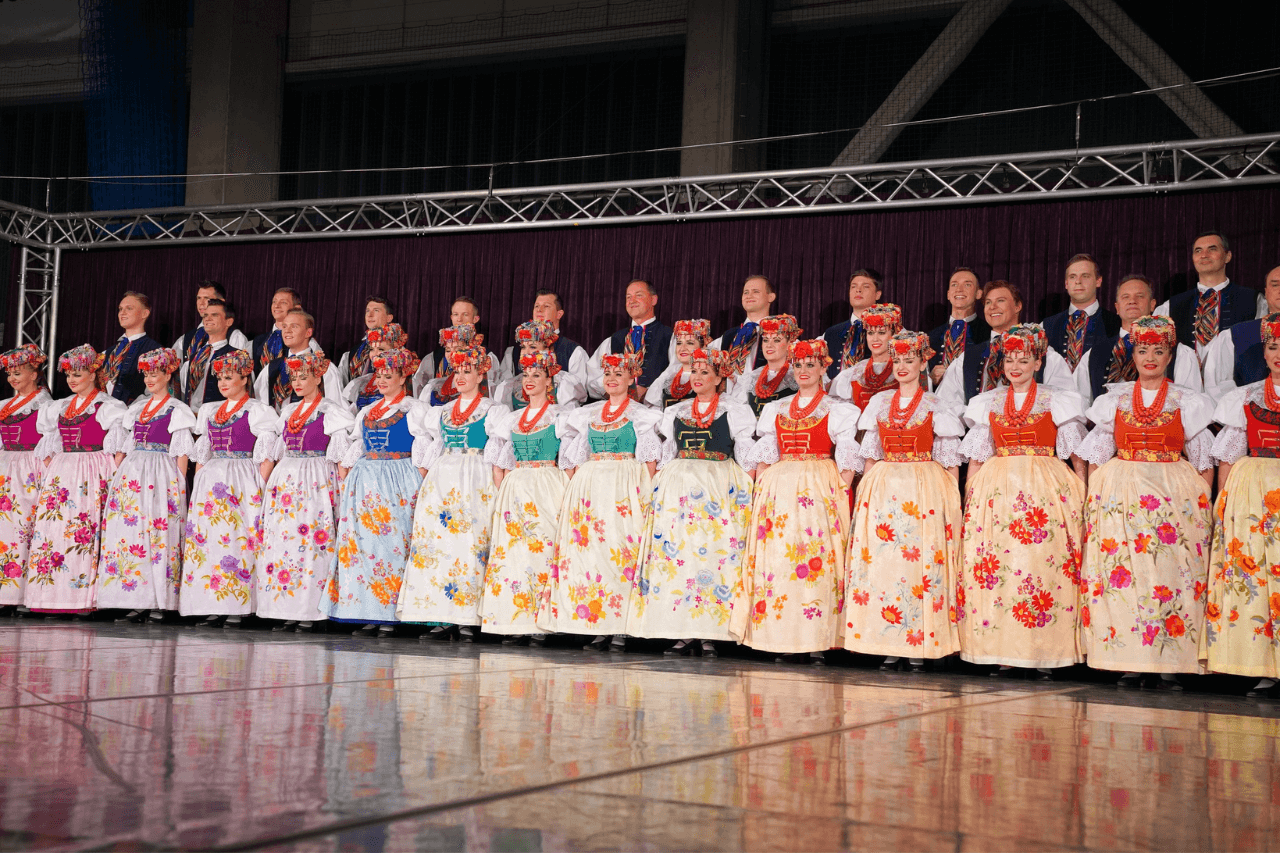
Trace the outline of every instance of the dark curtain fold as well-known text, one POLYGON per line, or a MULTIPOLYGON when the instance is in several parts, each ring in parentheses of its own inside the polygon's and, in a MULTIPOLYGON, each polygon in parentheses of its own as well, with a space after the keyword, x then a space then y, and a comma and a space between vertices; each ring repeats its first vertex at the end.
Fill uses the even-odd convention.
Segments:
POLYGON ((1223 192, 752 219, 303 242, 106 250, 64 253, 57 351, 85 342, 102 348, 119 336, 114 307, 123 290, 142 290, 154 299, 150 333, 167 344, 195 324, 194 284, 203 277, 223 281, 239 310, 239 325, 252 335, 270 326, 269 303, 275 287, 296 287, 317 319, 317 338, 334 358, 362 333, 364 298, 382 292, 399 304, 397 314, 420 353, 433 345, 455 295, 468 294, 478 301, 491 348, 500 351, 509 343, 514 325, 528 318, 536 289, 559 291, 566 307, 563 332, 589 348, 626 322, 622 293, 631 277, 650 277, 660 292, 659 317, 668 324, 683 318, 706 317, 717 331, 740 319, 740 286, 749 273, 765 273, 778 285, 778 309, 798 315, 807 336, 847 317, 846 287, 851 269, 875 266, 887 276, 884 300, 901 303, 908 327, 929 329, 946 319, 945 289, 951 268, 962 263, 978 270, 982 279, 1005 278, 1019 285, 1026 297, 1025 319, 1040 319, 1064 305, 1063 268, 1070 255, 1086 250, 1100 259, 1104 277, 1103 304, 1111 304, 1119 275, 1141 271, 1157 282, 1161 299, 1194 283, 1189 249, 1196 232, 1215 227, 1227 233, 1235 256, 1228 270, 1234 280, 1259 289, 1266 272, 1280 262, 1280 189, 1252 189, 1223 192))

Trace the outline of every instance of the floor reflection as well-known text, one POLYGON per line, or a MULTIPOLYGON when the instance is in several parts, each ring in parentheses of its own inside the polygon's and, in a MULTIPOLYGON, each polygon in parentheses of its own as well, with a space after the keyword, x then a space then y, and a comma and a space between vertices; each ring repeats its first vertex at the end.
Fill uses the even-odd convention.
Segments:
POLYGON ((859 669, 782 667, 733 659, 710 661, 340 638, 5 622, 0 628, 0 849, 207 849, 220 847, 319 850, 874 849, 1267 849, 1280 825, 1280 723, 1276 708, 1233 696, 1117 692, 1115 688, 1076 684, 1021 684, 945 674, 918 676, 859 669))

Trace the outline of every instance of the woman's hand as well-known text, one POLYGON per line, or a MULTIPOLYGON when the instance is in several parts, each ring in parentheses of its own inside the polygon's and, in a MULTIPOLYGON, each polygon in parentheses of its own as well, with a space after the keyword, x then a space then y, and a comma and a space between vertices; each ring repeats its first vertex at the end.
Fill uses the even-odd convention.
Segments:
POLYGON ((274 460, 265 460, 259 464, 259 471, 261 476, 264 481, 268 480, 275 465, 274 460))
POLYGON ((350 468, 343 466, 338 466, 338 474, 340 483, 344 483, 350 471, 350 468))
POLYGON ((851 486, 857 474, 853 471, 847 470, 841 470, 839 473, 841 479, 846 486, 851 486))
POLYGON ((177 467, 181 475, 185 478, 189 464, 189 460, 187 456, 181 456, 176 459, 177 467))
POLYGON ((118 452, 114 454, 115 463, 117 467, 122 463, 126 455, 126 454, 118 452))
POLYGON ((652 478, 656 476, 657 466, 657 461, 649 461, 645 463, 648 470, 650 477, 652 478))
POLYGON ((495 487, 500 487, 503 479, 506 473, 505 470, 497 466, 493 466, 493 480, 495 487))

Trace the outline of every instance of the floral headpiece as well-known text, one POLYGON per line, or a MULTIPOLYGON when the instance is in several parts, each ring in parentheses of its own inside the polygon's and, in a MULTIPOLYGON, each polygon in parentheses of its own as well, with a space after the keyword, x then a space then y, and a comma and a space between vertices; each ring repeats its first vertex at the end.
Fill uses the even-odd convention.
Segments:
POLYGON ((412 376, 416 371, 420 361, 413 351, 400 347, 378 353, 373 356, 371 363, 374 371, 384 370, 388 369, 406 376, 412 376))
POLYGON ((403 347, 407 341, 407 335, 400 324, 394 323, 389 323, 380 328, 371 329, 366 332, 366 340, 370 345, 381 343, 393 349, 403 347))
POLYGON ((1172 348, 1176 342, 1176 325, 1171 318, 1163 316, 1144 316, 1134 321, 1129 332, 1135 345, 1139 344, 1154 345, 1163 344, 1172 348))
POLYGON ((450 365, 455 371, 469 365, 476 368, 482 372, 487 372, 491 367, 487 351, 481 346, 473 345, 465 348, 448 353, 446 357, 450 365))
POLYGON ((1014 325, 1004 333, 1000 341, 1000 350, 1005 354, 1016 352, 1028 352, 1037 358, 1043 358, 1048 348, 1047 338, 1042 325, 1029 323, 1014 325))
POLYGON ((917 355, 927 362, 937 353, 931 347, 929 337, 926 333, 907 330, 900 330, 890 339, 890 348, 891 354, 900 356, 917 355))
POLYGON ((805 359, 815 359, 824 368, 828 367, 832 362, 825 340, 820 338, 816 339, 798 340, 791 343, 790 355, 792 363, 805 359))
POLYGON ((30 365, 37 369, 47 362, 47 357, 35 344, 25 344, 17 348, 10 350, 0 355, 0 369, 8 369, 25 365, 30 365))
POLYGON ((682 335, 695 337, 704 347, 710 340, 710 323, 707 319, 677 320, 672 333, 676 336, 682 335))
POLYGON ((1264 345, 1274 340, 1280 340, 1280 313, 1273 313, 1261 319, 1261 335, 1264 345))
POLYGON ((548 377, 553 377, 560 372, 562 368, 558 363, 554 353, 550 351, 541 351, 520 356, 520 367, 523 372, 528 372, 532 370, 540 370, 546 373, 548 377))
POLYGON ((606 354, 601 357, 602 368, 609 368, 616 369, 621 368, 627 371, 633 378, 640 375, 643 369, 643 364, 634 354, 630 355, 624 354, 606 354))
POLYGON ((330 366, 330 361, 322 351, 318 352, 309 349, 299 354, 290 354, 286 359, 286 366, 290 376, 308 375, 321 379, 330 366))
POLYGON ((863 311, 861 318, 865 326, 869 328, 882 328, 886 327, 895 334, 902 329, 902 311, 899 305, 889 303, 875 304, 863 311))
POLYGON ((229 371, 242 376, 252 376, 254 369, 254 364, 252 356, 243 350, 231 349, 213 360, 211 368, 214 376, 229 371))
POLYGON ((692 353, 690 360, 690 365, 701 363, 708 365, 718 377, 723 378, 734 375, 732 360, 729 353, 721 350, 699 348, 692 353))
POLYGON ((479 345, 483 343, 484 336, 476 331, 474 324, 461 324, 440 329, 439 342, 442 347, 448 343, 454 343, 466 346, 479 345))
POLYGON ((180 362, 176 352, 166 347, 160 347, 142 354, 138 358, 137 365, 140 372, 158 371, 171 374, 180 369, 180 362))
POLYGON ((516 329, 515 336, 517 343, 532 342, 543 343, 549 346, 558 340, 559 334, 550 321, 542 320, 533 320, 520 324, 516 329))
POLYGON ((793 315, 781 314, 764 318, 760 321, 759 326, 761 334, 774 334, 783 336, 789 341, 795 341, 803 331, 798 325, 798 321, 793 315))
POLYGON ((102 368, 105 361, 105 354, 99 353, 89 344, 83 344, 65 352, 59 358, 59 370, 65 373, 75 371, 87 370, 91 372, 96 372, 102 368))

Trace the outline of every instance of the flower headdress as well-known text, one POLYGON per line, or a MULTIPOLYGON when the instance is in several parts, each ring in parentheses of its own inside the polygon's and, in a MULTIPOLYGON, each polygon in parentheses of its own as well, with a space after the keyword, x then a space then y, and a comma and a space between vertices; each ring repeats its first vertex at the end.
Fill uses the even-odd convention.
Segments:
POLYGON ((231 349, 213 360, 211 368, 214 376, 229 371, 242 376, 252 376, 254 369, 253 357, 248 353, 238 349, 231 349))
POLYGON ((0 369, 8 369, 25 365, 30 365, 37 369, 47 362, 47 357, 35 344, 25 344, 19 347, 0 354, 0 369))
POLYGON ((407 341, 407 335, 401 325, 397 323, 387 323, 384 327, 367 330, 366 335, 366 340, 370 345, 382 343, 393 349, 403 347, 407 341))
POLYGON ((1150 315, 1133 320, 1133 325, 1129 327, 1129 335, 1133 340, 1134 344, 1163 344, 1171 348, 1178 340, 1178 328, 1170 317, 1154 317, 1150 315))
POLYGON ((1000 341, 1001 352, 1006 355, 1015 352, 1030 352, 1035 358, 1043 358, 1048 348, 1047 338, 1042 325, 1031 323, 1014 325, 1004 333, 1000 341))
POLYGON ((626 354, 611 354, 604 354, 601 359, 602 364, 602 368, 609 368, 616 369, 621 368, 627 371, 633 378, 640 375, 643 369, 642 363, 634 354, 630 355, 626 354))
POLYGON ((1261 320, 1261 335, 1264 345, 1274 340, 1280 340, 1280 312, 1270 314, 1261 320))
POLYGON ((330 366, 330 361, 322 351, 318 352, 310 350, 297 354, 290 354, 286 359, 286 366, 290 376, 308 375, 321 379, 330 366))
POLYGON ((824 339, 817 339, 797 340, 792 342, 790 349, 790 355, 792 363, 805 359, 814 359, 825 369, 833 362, 824 339))
POLYGON ((674 325, 673 334, 677 336, 682 335, 695 337, 703 347, 710 342, 710 322, 705 319, 678 320, 674 325))
POLYGON ((900 330, 890 339, 890 351, 892 355, 905 356, 916 354, 926 362, 936 354, 931 346, 929 337, 926 333, 907 330, 900 330))
POLYGON ((416 371, 420 361, 413 351, 401 347, 374 354, 371 363, 374 372, 388 369, 406 376, 412 376, 416 371))
POLYGON ((542 320, 533 320, 520 324, 516 329, 515 337, 517 343, 532 342, 543 343, 549 346, 558 340, 559 334, 550 321, 542 320))
POLYGON ((731 358, 729 353, 721 350, 699 348, 692 353, 690 360, 690 365, 701 363, 708 365, 718 377, 723 378, 735 375, 731 358))
POLYGON ((781 335, 789 341, 796 341, 803 330, 798 325, 798 321, 793 315, 781 314, 764 318, 760 321, 759 326, 761 334, 772 334, 781 335))
POLYGON ((888 328, 893 335, 902 330, 902 311, 899 305, 889 303, 875 304, 862 312, 861 319, 867 328, 888 328))
POLYGON ((60 356, 58 366, 63 373, 87 370, 95 373, 102 368, 105 361, 105 353, 98 353, 90 344, 83 344, 65 352, 60 356))
POLYGON ((472 345, 465 348, 447 353, 447 358, 450 366, 456 371, 467 365, 474 367, 484 373, 490 369, 490 360, 487 352, 482 346, 472 345))
POLYGON ((144 353, 138 357, 137 365, 140 372, 158 371, 171 374, 177 371, 180 367, 180 362, 176 352, 166 347, 157 347, 159 348, 144 353))
POLYGON ((553 352, 549 351, 541 351, 520 356, 520 367, 523 372, 527 372, 531 370, 540 370, 546 373, 548 377, 553 377, 560 372, 561 368, 553 352))
POLYGON ((461 324, 440 329, 439 342, 441 346, 451 343, 460 344, 464 346, 481 345, 484 339, 483 334, 478 333, 474 324, 461 324))

